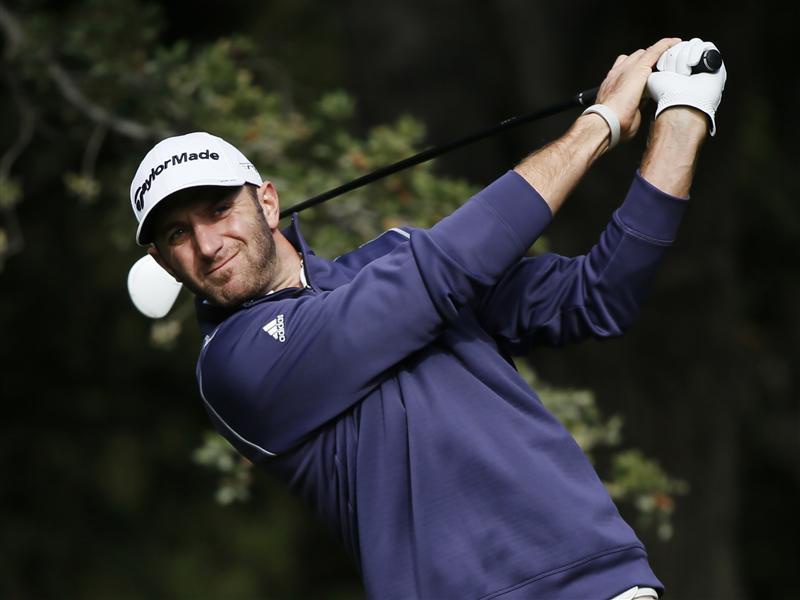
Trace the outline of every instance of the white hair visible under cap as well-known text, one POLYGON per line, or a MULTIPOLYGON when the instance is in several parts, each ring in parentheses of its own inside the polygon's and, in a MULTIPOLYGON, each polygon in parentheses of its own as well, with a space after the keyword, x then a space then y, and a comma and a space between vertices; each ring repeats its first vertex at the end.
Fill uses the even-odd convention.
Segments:
POLYGON ((164 139, 154 146, 143 159, 132 181, 130 195, 133 211, 139 223, 135 239, 139 245, 145 245, 152 240, 146 239, 145 224, 154 207, 169 195, 186 188, 201 186, 239 186, 249 183, 259 186, 263 183, 260 175, 252 163, 235 147, 221 138, 204 132, 195 132, 164 139))

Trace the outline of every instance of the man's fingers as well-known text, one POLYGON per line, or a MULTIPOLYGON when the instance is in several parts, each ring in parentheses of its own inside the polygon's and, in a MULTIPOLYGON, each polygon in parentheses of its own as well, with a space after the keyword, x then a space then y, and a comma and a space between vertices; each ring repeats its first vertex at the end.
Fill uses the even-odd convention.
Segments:
POLYGON ((629 65, 636 62, 644 51, 645 50, 640 49, 635 51, 628 55, 624 54, 619 55, 614 63, 611 68, 619 70, 624 69, 629 65))
POLYGON ((651 69, 653 65, 655 65, 661 55, 668 49, 681 41, 681 38, 663 38, 646 49, 641 57, 641 58, 651 69))
POLYGON ((638 65, 643 64, 651 69, 656 62, 663 53, 675 44, 679 42, 681 38, 665 38, 645 49, 637 49, 629 55, 620 55, 617 59, 612 68, 621 67, 628 65, 638 65))
POLYGON ((597 101, 610 107, 615 113, 620 123, 622 140, 628 139, 635 135, 641 121, 639 106, 645 94, 647 78, 651 73, 653 66, 661 55, 674 45, 680 42, 680 38, 664 38, 645 49, 640 48, 628 55, 624 54, 618 55, 610 71, 601 85, 597 95, 597 101))
POLYGON ((638 49, 632 53, 631 54, 629 58, 630 62, 634 62, 640 59, 641 56, 645 53, 645 49, 638 49))
POLYGON ((699 38, 694 38, 690 41, 689 50, 689 54, 687 63, 691 68, 700 62, 703 52, 712 44, 704 43, 699 38))
POLYGON ((647 64, 648 67, 652 68, 663 53, 671 47, 680 42, 682 38, 663 38, 646 49, 639 49, 633 52, 629 55, 621 54, 617 57, 611 69, 623 66, 623 63, 632 64, 640 61, 647 64))

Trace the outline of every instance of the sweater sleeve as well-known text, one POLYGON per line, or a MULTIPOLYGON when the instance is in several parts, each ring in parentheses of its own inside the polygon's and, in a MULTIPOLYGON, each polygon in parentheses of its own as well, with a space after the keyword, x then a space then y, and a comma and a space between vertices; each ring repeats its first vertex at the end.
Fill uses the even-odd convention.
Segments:
POLYGON ((434 341, 446 323, 458 317, 459 310, 496 282, 511 265, 517 262, 551 220, 551 212, 540 196, 517 174, 511 170, 430 229, 414 231, 408 241, 362 268, 351 282, 328 292, 308 292, 294 298, 259 302, 230 316, 207 341, 198 361, 197 375, 201 393, 217 426, 253 459, 280 453, 298 443, 304 436, 353 405, 373 390, 400 361, 434 341))
POLYGON ((687 204, 686 200, 665 194, 650 184, 637 172, 623 203, 615 212, 599 240, 586 255, 569 258, 549 253, 518 261, 483 299, 478 309, 480 319, 486 329, 498 338, 512 354, 522 354, 537 344, 557 346, 591 337, 602 338, 619 335, 633 323, 652 284, 658 265, 674 239, 687 204))

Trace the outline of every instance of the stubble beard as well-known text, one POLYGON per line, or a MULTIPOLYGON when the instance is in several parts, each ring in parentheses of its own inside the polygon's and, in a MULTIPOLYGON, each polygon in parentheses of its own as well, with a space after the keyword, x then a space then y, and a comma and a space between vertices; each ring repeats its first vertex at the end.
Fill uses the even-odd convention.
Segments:
POLYGON ((242 242, 238 250, 240 254, 234 259, 235 263, 221 281, 215 283, 209 282, 204 285, 185 283, 197 296, 204 298, 214 305, 228 308, 241 305, 245 301, 265 295, 271 289, 277 266, 277 254, 276 245, 265 218, 261 212, 257 211, 259 222, 252 236, 246 245, 242 242))

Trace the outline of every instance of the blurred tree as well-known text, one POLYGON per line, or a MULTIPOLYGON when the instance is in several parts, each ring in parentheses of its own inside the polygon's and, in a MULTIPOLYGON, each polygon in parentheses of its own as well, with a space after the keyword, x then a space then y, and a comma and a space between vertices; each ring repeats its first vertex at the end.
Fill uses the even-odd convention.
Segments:
MULTIPOLYGON (((0 282, 0 324, 14 342, 1 349, 3 398, 13 406, 9 430, 0 440, 3 464, 9 475, 1 550, 0 591, 12 598, 77 596, 82 598, 319 596, 346 597, 359 594, 354 573, 321 530, 313 528, 284 492, 262 478, 254 478, 217 435, 203 433, 207 425, 196 399, 192 365, 200 339, 190 322, 191 300, 185 295, 169 318, 151 324, 148 332, 124 295, 124 273, 142 251, 133 244, 134 222, 128 207, 129 176, 154 141, 172 133, 206 129, 235 143, 275 183, 285 206, 418 151, 426 135, 418 120, 405 116, 360 135, 353 134, 353 98, 338 90, 298 101, 286 88, 292 84, 258 56, 251 38, 235 34, 203 44, 164 40, 165 18, 159 5, 135 0, 82 0, 49 7, 31 0, 11 9, 0 3, 0 26, 4 39, 0 120, 0 282), (224 503, 249 498, 249 503, 232 512, 208 502, 213 492, 207 471, 186 469, 191 456, 224 474, 216 499, 224 503)), ((303 216, 304 231, 319 254, 334 257, 394 225, 428 226, 450 212, 476 190, 469 184, 437 175, 429 163, 351 193, 303 216)), ((687 489, 636 450, 622 449, 620 417, 602 418, 589 391, 551 388, 536 381, 544 401, 596 461, 615 499, 631 503, 641 518, 668 539, 675 496, 687 489)), ((533 383, 536 375, 521 360, 519 367, 533 383)))

